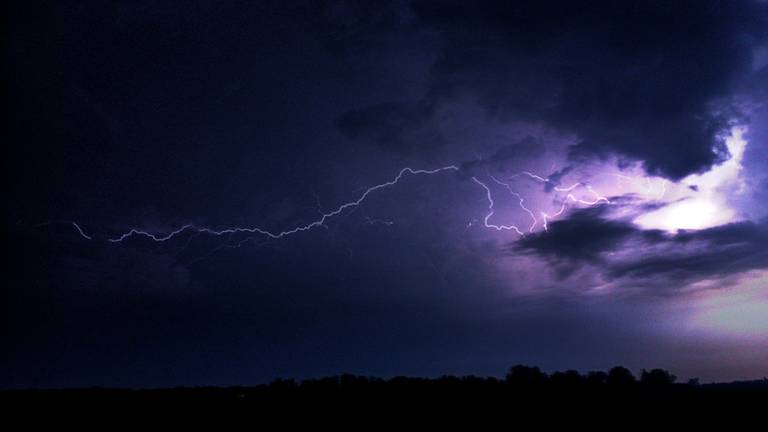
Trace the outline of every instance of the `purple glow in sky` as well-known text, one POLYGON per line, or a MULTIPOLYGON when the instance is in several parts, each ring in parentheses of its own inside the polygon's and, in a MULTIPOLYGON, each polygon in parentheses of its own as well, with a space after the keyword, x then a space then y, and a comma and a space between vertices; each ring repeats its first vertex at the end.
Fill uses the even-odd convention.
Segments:
POLYGON ((516 363, 536 364, 545 369, 668 368, 683 379, 698 376, 704 381, 752 378, 768 375, 768 85, 768 5, 762 1, 576 2, 419 0, 377 3, 341 0, 328 2, 196 3, 165 6, 143 1, 79 6, 13 4, 10 34, 10 99, 14 108, 8 134, 11 208, 5 217, 12 252, 4 309, 9 325, 0 369, 12 372, 0 386, 124 385, 129 386, 236 384, 350 372, 368 375, 499 374, 516 363))

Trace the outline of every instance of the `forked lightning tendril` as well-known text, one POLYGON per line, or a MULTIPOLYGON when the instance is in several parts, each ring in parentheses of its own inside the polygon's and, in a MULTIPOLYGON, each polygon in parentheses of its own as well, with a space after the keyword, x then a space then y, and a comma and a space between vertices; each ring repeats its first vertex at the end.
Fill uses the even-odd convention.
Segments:
MULTIPOLYGON (((143 237, 156 242, 166 242, 190 230, 197 234, 206 234, 214 236, 222 236, 230 234, 257 234, 272 239, 280 239, 295 234, 324 226, 328 220, 362 204, 371 193, 397 184, 407 175, 432 175, 449 171, 460 171, 457 165, 450 165, 430 170, 402 168, 392 180, 372 186, 366 189, 354 200, 342 204, 332 211, 326 212, 319 211, 320 217, 310 223, 279 232, 268 230, 257 226, 233 227, 218 229, 192 224, 185 224, 174 230, 164 233, 153 233, 143 229, 133 228, 115 237, 105 239, 112 243, 121 243, 133 237, 143 237)), ((548 229, 549 220, 564 213, 568 201, 589 206, 597 205, 602 202, 611 203, 608 199, 600 195, 589 185, 580 182, 568 187, 553 186, 555 192, 568 192, 558 212, 550 215, 541 210, 541 224, 544 230, 548 229), (585 187, 596 199, 586 200, 577 198, 569 192, 581 186, 585 187)), ((483 218, 483 227, 500 231, 513 231, 523 237, 523 231, 513 224, 506 225, 490 222, 495 213, 493 193, 486 183, 474 176, 472 180, 484 189, 488 205, 487 212, 483 218)), ((526 206, 524 197, 513 190, 510 184, 488 175, 495 183, 507 189, 510 194, 517 198, 519 207, 530 216, 532 222, 527 231, 532 233, 539 222, 533 210, 526 206)), ((523 174, 537 181, 552 183, 549 179, 524 170, 523 174)), ((92 241, 93 237, 86 234, 79 224, 70 222, 82 238, 92 241)), ((368 218, 368 224, 381 223, 385 225, 392 225, 391 221, 376 220, 368 218)), ((319 200, 315 194, 319 209, 319 200)))

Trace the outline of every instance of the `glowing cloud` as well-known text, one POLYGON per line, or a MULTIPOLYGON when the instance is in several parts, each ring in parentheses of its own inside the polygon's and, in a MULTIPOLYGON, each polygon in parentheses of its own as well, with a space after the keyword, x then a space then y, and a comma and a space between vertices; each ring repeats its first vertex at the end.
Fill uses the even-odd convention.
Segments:
POLYGON ((702 174, 690 175, 679 182, 668 186, 665 195, 665 201, 670 203, 657 210, 639 216, 633 221, 639 226, 645 229, 661 229, 672 232, 684 229, 703 229, 733 222, 736 218, 736 212, 728 206, 730 198, 735 194, 742 193, 744 186, 740 175, 742 168, 742 160, 747 143, 743 138, 746 128, 737 126, 725 141, 731 158, 723 163, 702 174))

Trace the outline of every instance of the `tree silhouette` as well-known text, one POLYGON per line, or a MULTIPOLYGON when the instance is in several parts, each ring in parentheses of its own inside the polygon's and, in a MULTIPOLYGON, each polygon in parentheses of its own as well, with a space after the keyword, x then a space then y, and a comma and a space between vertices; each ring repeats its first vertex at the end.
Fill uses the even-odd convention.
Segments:
POLYGON ((657 368, 650 371, 642 370, 640 380, 642 384, 652 386, 669 386, 675 383, 677 377, 666 370, 657 368))
POLYGON ((585 378, 579 374, 577 370, 568 370, 564 372, 557 372, 553 373, 550 377, 550 384, 561 387, 577 388, 578 387, 585 383, 585 378))
POLYGON ((517 365, 510 368, 510 369, 506 376, 506 382, 509 384, 514 386, 527 387, 539 386, 543 384, 547 381, 547 375, 541 371, 538 367, 532 367, 521 365, 517 365))
POLYGON ((608 373, 606 379, 606 384, 613 386, 628 386, 636 383, 636 379, 629 369, 621 366, 616 366, 611 369, 608 373))
POLYGON ((607 380, 607 373, 600 371, 592 371, 587 374, 585 381, 588 385, 593 386, 600 386, 605 384, 607 380))

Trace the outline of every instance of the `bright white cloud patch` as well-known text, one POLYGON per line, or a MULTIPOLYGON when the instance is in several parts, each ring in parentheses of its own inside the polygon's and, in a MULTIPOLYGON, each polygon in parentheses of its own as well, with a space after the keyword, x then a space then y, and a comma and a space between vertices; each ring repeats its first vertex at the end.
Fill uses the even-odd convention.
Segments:
POLYGON ((663 198, 669 204, 657 210, 640 215, 633 221, 639 226, 645 229, 661 229, 672 232, 684 229, 704 229, 732 222, 736 219, 736 212, 730 205, 730 198, 743 192, 744 184, 741 178, 742 161, 747 142, 742 138, 747 129, 738 126, 732 130, 731 136, 727 138, 726 144, 731 157, 723 163, 714 167, 706 173, 691 175, 676 183, 670 183, 663 198))

